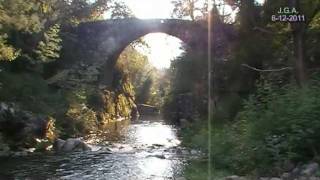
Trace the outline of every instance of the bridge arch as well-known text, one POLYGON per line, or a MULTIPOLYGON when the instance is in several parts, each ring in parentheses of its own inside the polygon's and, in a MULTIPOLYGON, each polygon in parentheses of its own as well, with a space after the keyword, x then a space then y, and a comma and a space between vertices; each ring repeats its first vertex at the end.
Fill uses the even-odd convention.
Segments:
POLYGON ((202 24, 198 22, 193 22, 188 20, 168 19, 156 19, 144 20, 133 18, 128 19, 121 19, 86 23, 79 25, 79 31, 82 36, 91 38, 96 37, 92 39, 84 39, 87 41, 94 41, 95 45, 99 51, 103 52, 104 51, 106 55, 110 56, 111 55, 115 57, 119 55, 123 50, 126 47, 131 43, 137 39, 151 33, 164 33, 177 38, 188 44, 192 42, 196 38, 200 37, 194 34, 204 33, 202 24))
POLYGON ((178 38, 188 46, 191 46, 197 42, 202 42, 198 39, 207 39, 206 27, 204 23, 198 22, 193 22, 188 20, 168 19, 156 19, 144 20, 133 18, 128 19, 122 19, 93 22, 84 23, 79 26, 77 30, 77 34, 82 37, 83 43, 90 45, 89 48, 94 48, 90 51, 96 52, 87 58, 101 59, 103 70, 99 78, 100 83, 107 85, 110 84, 112 77, 112 70, 121 52, 130 44, 136 40, 148 34, 155 33, 163 33, 178 38))
MULTIPOLYGON (((59 87, 63 86, 73 89, 81 88, 84 85, 96 86, 103 88, 112 84, 114 67, 121 52, 131 43, 135 40, 147 34, 159 32, 167 34, 176 37, 182 41, 189 47, 194 50, 203 50, 208 48, 208 21, 193 21, 174 19, 155 19, 145 20, 134 18, 127 18, 125 19, 105 20, 82 23, 76 26, 63 26, 63 39, 62 43, 61 58, 65 61, 56 61, 50 66, 52 73, 47 75, 49 83, 59 87), (64 69, 57 72, 58 69, 64 69)), ((227 25, 216 22, 212 24, 212 28, 210 33, 212 42, 211 50, 215 49, 215 57, 222 57, 228 46, 229 42, 236 38, 237 36, 232 25, 227 25)))

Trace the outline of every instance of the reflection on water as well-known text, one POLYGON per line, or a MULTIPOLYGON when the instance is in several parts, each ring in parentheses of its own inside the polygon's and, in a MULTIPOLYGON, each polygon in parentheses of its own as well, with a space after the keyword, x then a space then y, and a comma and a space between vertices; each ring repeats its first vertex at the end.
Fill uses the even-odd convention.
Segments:
POLYGON ((107 130, 104 134, 104 139, 115 141, 107 146, 113 151, 111 155, 103 150, 105 142, 101 142, 102 150, 91 152, 83 152, 55 155, 35 155, 27 157, 4 159, 0 161, 0 179, 3 174, 9 177, 14 177, 17 179, 96 179, 122 180, 172 179, 182 176, 182 171, 186 160, 183 156, 179 156, 175 151, 169 151, 174 148, 181 142, 177 139, 176 133, 176 129, 171 126, 167 125, 162 121, 158 119, 152 119, 148 118, 143 120, 135 121, 131 123, 129 121, 117 122, 108 125, 107 130))
POLYGON ((159 159, 155 157, 153 158, 148 158, 140 162, 139 161, 138 167, 143 170, 142 172, 144 176, 152 175, 151 176, 151 177, 156 178, 156 177, 161 179, 162 178, 168 178, 172 177, 173 170, 174 171, 178 171, 174 169, 175 167, 176 166, 181 168, 181 164, 174 162, 171 160, 159 159))
POLYGON ((144 145, 149 145, 156 144, 163 145, 167 147, 171 147, 176 146, 180 144, 180 142, 177 138, 176 133, 176 131, 172 126, 166 125, 161 121, 143 121, 143 123, 136 124, 132 124, 129 129, 128 134, 127 132, 128 137, 125 142, 130 144, 132 143, 144 145))

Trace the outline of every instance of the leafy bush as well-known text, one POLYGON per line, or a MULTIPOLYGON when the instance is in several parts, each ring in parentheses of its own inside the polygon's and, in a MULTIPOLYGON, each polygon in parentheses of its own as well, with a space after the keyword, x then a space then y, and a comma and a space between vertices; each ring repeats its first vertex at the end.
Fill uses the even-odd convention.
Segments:
POLYGON ((317 141, 320 137, 320 122, 319 120, 320 114, 319 110, 320 106, 320 83, 317 81, 312 81, 307 87, 299 88, 294 85, 288 85, 281 88, 275 88, 268 83, 258 87, 258 91, 256 95, 250 97, 244 106, 244 110, 240 113, 238 121, 242 123, 241 135, 246 146, 252 149, 252 159, 258 167, 264 162, 263 166, 275 167, 281 169, 285 161, 304 161, 309 160, 318 154, 320 147, 317 141))
POLYGON ((96 113, 92 110, 88 108, 85 104, 71 104, 66 114, 66 118, 64 122, 63 121, 62 126, 65 130, 64 135, 73 135, 80 136, 84 134, 88 134, 91 131, 97 130, 98 126, 98 122, 97 120, 96 113))
MULTIPOLYGON (((222 124, 213 124, 213 128, 211 134, 211 151, 214 164, 217 169, 222 169, 239 174, 255 173, 262 174, 278 174, 285 168, 288 163, 294 163, 312 160, 317 157, 320 150, 320 145, 318 141, 320 138, 320 81, 314 79, 305 88, 300 88, 295 85, 288 85, 281 87, 277 87, 265 81, 258 85, 256 94, 252 95, 245 101, 242 111, 240 111, 234 121, 222 124)), ((192 125, 192 130, 187 128, 182 131, 185 144, 201 148, 207 152, 207 146, 208 131, 206 126, 202 125, 192 125)), ((199 124, 206 124, 202 122, 199 124)))
MULTIPOLYGON (((185 178, 186 176, 188 180, 202 180, 209 179, 208 174, 208 163, 207 161, 199 160, 194 160, 190 161, 186 167, 185 167, 184 172, 185 178)), ((220 180, 225 179, 223 178, 231 175, 231 173, 225 170, 220 170, 222 169, 216 170, 218 169, 212 169, 211 173, 212 177, 209 178, 212 180, 220 180)))

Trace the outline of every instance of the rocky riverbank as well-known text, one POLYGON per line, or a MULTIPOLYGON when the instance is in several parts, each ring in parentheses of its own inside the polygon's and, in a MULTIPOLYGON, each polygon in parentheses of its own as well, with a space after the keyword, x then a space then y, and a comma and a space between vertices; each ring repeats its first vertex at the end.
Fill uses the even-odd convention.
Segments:
POLYGON ((293 168, 290 168, 290 170, 286 172, 282 173, 282 175, 277 177, 249 177, 233 175, 227 177, 223 179, 226 180, 320 180, 320 169, 319 164, 315 162, 312 162, 307 164, 301 165, 299 165, 293 168))
POLYGON ((58 123, 53 117, 37 113, 34 113, 23 108, 17 103, 10 103, 0 102, 0 156, 22 156, 39 151, 50 151, 55 142, 62 142, 63 140, 57 138, 61 137, 66 139, 66 144, 70 144, 63 149, 70 151, 75 148, 70 146, 77 145, 84 145, 82 147, 86 150, 85 143, 81 143, 81 140, 74 138, 67 139, 70 137, 78 137, 85 136, 95 131, 104 130, 102 125, 111 121, 115 121, 124 119, 121 115, 125 115, 124 117, 130 117, 131 109, 129 109, 135 105, 132 100, 129 106, 127 102, 121 103, 126 98, 120 95, 122 101, 110 105, 109 99, 107 99, 101 104, 107 104, 103 113, 103 110, 95 112, 84 105, 83 104, 79 107, 71 105, 66 113, 66 117, 62 116, 61 115, 58 123), (110 106, 114 108, 112 112, 109 112, 110 106), (103 114, 103 119, 98 120, 101 114, 103 114), (127 114, 118 114, 121 112, 125 112, 127 114), (75 132, 78 134, 71 134, 75 132))
POLYGON ((52 117, 43 115, 37 115, 28 111, 23 110, 17 105, 13 103, 5 103, 1 102, 0 105, 0 156, 8 155, 12 153, 11 151, 17 151, 26 152, 22 154, 34 151, 33 149, 43 149, 47 148, 56 137, 55 121, 52 117))

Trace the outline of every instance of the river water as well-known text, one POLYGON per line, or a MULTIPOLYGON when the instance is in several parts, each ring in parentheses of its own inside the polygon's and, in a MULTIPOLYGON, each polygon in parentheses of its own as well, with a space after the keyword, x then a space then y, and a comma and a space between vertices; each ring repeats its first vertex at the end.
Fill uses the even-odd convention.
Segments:
POLYGON ((194 150, 188 150, 180 146, 180 141, 177 135, 177 129, 171 125, 167 125, 161 118, 149 117, 133 121, 122 121, 109 124, 102 140, 95 142, 94 151, 86 152, 78 152, 59 154, 36 154, 24 157, 13 157, 1 160, 0 165, 0 179, 81 179, 131 180, 164 180, 177 179, 183 177, 183 171, 189 159, 198 155, 194 150))

